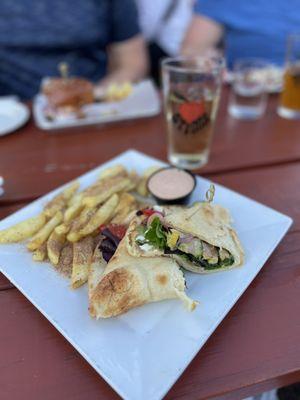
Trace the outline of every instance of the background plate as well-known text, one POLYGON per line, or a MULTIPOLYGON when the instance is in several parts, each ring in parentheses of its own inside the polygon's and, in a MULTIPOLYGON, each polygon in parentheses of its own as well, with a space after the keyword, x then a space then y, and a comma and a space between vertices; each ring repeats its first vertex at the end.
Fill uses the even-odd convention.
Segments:
MULTIPOLYGON (((61 333, 98 372, 124 399, 137 400, 156 400, 162 398, 178 378, 196 354, 249 285, 291 225, 292 219, 286 216, 221 186, 216 184, 215 202, 229 208, 235 221, 235 226, 245 249, 246 257, 245 266, 224 272, 207 275, 186 274, 188 296, 201 301, 194 313, 187 312, 179 301, 173 300, 149 304, 130 311, 122 316, 105 320, 92 320, 87 312, 88 303, 86 286, 76 290, 70 290, 68 281, 56 273, 54 269, 46 263, 33 262, 30 254, 22 244, 0 245, 0 269, 61 333)), ((82 176, 80 180, 83 188, 93 182, 101 169, 116 163, 121 163, 130 168, 134 168, 141 172, 149 166, 165 164, 131 149, 100 167, 82 176)), ((44 204, 58 192, 59 188, 0 222, 0 229, 4 228, 40 212, 44 204)), ((197 187, 191 201, 203 199, 210 182, 202 178, 197 178, 197 187)))
POLYGON ((48 120, 44 115, 44 109, 47 103, 45 96, 40 94, 35 97, 33 104, 33 113, 35 121, 38 127, 45 130, 52 130, 71 127, 90 125, 113 122, 124 120, 153 116, 160 112, 160 101, 158 93, 152 81, 149 79, 133 85, 133 91, 128 97, 119 102, 95 103, 83 107, 86 117, 81 119, 67 118, 62 118, 53 120, 48 120))
POLYGON ((15 131, 25 124, 28 120, 30 116, 30 112, 27 106, 12 97, 7 96, 0 98, 0 136, 6 135, 15 131))

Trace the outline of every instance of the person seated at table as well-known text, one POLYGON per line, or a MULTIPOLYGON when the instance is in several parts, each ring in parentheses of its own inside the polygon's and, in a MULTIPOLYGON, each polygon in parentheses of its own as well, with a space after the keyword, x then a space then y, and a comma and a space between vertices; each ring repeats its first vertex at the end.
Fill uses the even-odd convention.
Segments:
POLYGON ((199 54, 215 48, 222 39, 224 39, 225 52, 228 67, 231 68, 236 60, 242 58, 254 57, 266 59, 278 65, 283 65, 285 57, 286 39, 288 34, 299 30, 300 22, 300 14, 298 11, 300 4, 299 0, 274 0, 270 6, 270 3, 264 0, 243 1, 231 0, 196 0, 194 8, 195 13, 182 45, 182 54, 186 55, 191 54, 199 54))
POLYGON ((130 81, 135 81, 144 77, 147 70, 147 55, 143 39, 139 31, 136 8, 133 0, 40 0, 36 3, 29 0, 0 1, 0 95, 16 94, 25 99, 30 98, 38 92, 42 77, 58 75, 57 66, 62 60, 70 66, 70 73, 74 76, 84 77, 104 85, 111 82, 130 81))
POLYGON ((178 56, 180 52, 181 44, 191 20, 193 13, 193 0, 135 0, 137 6, 140 26, 142 33, 146 40, 148 47, 150 62, 150 75, 158 85, 160 82, 160 62, 162 58, 178 56))

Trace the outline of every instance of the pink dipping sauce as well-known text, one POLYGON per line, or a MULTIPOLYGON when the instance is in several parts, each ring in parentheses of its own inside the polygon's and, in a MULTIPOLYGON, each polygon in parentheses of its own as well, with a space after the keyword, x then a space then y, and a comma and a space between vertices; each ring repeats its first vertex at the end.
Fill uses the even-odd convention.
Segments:
POLYGON ((153 174, 149 179, 148 184, 148 188, 151 193, 158 198, 165 200, 172 200, 179 199, 187 195, 192 192, 195 186, 195 181, 192 175, 185 171, 175 168, 167 168, 159 171, 153 174))

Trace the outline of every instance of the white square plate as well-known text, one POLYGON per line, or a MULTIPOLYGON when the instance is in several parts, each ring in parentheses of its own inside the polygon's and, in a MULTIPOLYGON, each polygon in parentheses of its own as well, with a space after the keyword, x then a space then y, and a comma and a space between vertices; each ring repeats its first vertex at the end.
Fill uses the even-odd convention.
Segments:
MULTIPOLYGON (((193 313, 187 312, 179 301, 173 300, 149 304, 133 310, 119 317, 96 321, 90 318, 88 311, 87 287, 71 291, 68 281, 56 273, 54 269, 46 263, 33 262, 30 254, 23 244, 0 245, 0 269, 12 282, 46 317, 112 387, 125 399, 136 400, 154 400, 161 399, 171 387, 255 277, 287 231, 292 222, 290 218, 267 207, 216 184, 215 202, 229 208, 233 216, 237 231, 245 249, 246 257, 245 266, 226 272, 222 272, 208 275, 186 274, 189 296, 202 302, 193 313)), ((134 168, 141 172, 149 166, 163 163, 133 150, 129 150, 107 163, 91 171, 79 178, 83 188, 93 182, 101 169, 116 163, 121 163, 130 168, 134 168)), ((0 225, 2 229, 40 212, 44 204, 58 192, 59 188, 3 220, 0 225)), ((211 182, 199 177, 197 181, 197 188, 191 200, 202 199, 211 182)))
POLYGON ((45 130, 52 130, 78 126, 93 125, 102 123, 106 123, 138 118, 154 116, 160 112, 160 101, 158 93, 152 81, 150 80, 146 80, 133 85, 133 91, 128 97, 121 101, 117 102, 106 102, 94 103, 84 106, 83 110, 85 114, 85 118, 67 117, 61 117, 54 120, 50 120, 45 117, 44 109, 48 103, 44 95, 39 94, 34 98, 33 107, 33 113, 35 121, 38 127, 45 130))

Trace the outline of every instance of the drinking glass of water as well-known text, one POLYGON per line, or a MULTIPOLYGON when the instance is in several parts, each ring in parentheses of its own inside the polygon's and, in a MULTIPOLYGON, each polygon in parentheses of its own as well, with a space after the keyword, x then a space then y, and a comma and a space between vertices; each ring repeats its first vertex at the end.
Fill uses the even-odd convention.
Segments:
POLYGON ((229 102, 229 112, 231 116, 239 119, 254 120, 259 118, 265 113, 267 102, 267 97, 265 77, 265 72, 269 65, 267 62, 259 59, 244 59, 236 62, 234 66, 234 75, 232 89, 229 102))

